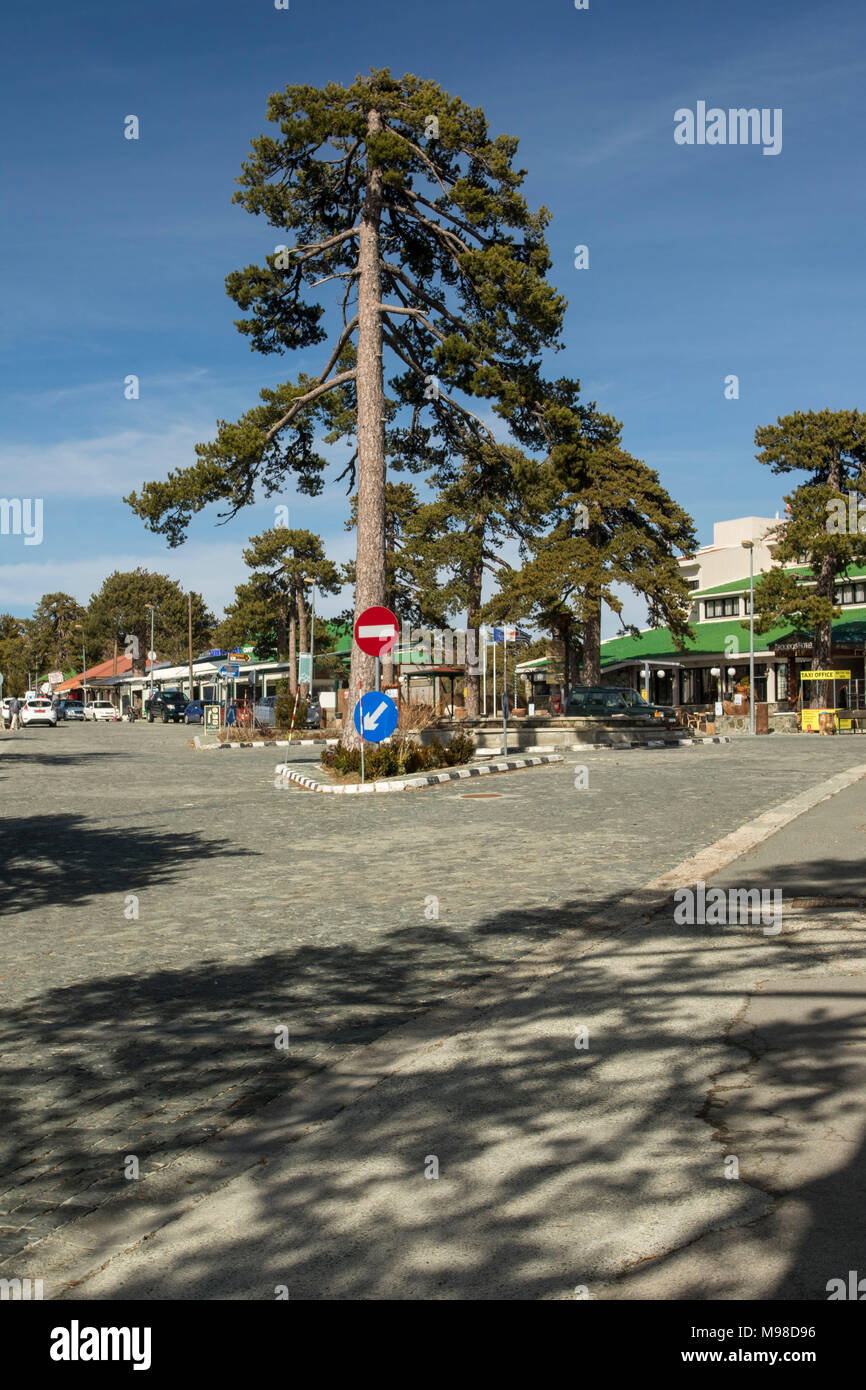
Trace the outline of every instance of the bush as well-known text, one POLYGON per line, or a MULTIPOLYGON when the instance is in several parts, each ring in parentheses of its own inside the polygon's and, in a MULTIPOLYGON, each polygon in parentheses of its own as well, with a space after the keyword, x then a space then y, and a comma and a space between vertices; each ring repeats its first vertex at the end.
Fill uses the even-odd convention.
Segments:
POLYGON ((276 688, 277 698, 275 706, 275 728, 288 732, 292 724, 292 714, 295 713, 295 729, 304 728, 307 710, 307 703, 299 698, 295 711, 295 697, 289 690, 287 680, 281 680, 276 688))
MULTIPOLYGON (((444 747, 437 735, 426 745, 405 739, 399 739, 388 744, 366 746, 364 760, 365 776, 371 780, 400 776, 468 762, 476 750, 471 736, 461 733, 456 736, 444 747)), ((323 749, 320 760, 322 767, 344 776, 361 776, 361 749, 347 749, 341 744, 323 749)))

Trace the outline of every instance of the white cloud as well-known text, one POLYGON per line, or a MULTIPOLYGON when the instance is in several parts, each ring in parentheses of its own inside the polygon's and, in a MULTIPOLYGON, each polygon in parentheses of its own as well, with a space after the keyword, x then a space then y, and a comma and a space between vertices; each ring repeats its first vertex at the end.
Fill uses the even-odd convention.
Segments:
POLYGON ((175 424, 158 433, 130 428, 106 435, 45 445, 4 445, 0 450, 0 477, 17 480, 18 491, 30 496, 42 496, 48 502, 51 497, 120 497, 149 479, 165 477, 170 470, 188 466, 194 461, 194 443, 209 437, 214 427, 175 424))
MULTIPOLYGON (((127 551, 86 555, 76 559, 38 561, 30 558, 15 565, 0 565, 0 610, 22 615, 32 610, 45 593, 61 591, 69 593, 84 605, 113 571, 129 571, 139 567, 167 574, 187 590, 192 589, 203 594, 206 602, 218 617, 234 597, 235 586, 250 576, 242 557, 243 543, 234 540, 191 542, 177 549, 145 554, 127 551)), ((346 532, 324 537, 327 554, 338 563, 354 556, 354 537, 346 532)), ((325 615, 338 611, 348 602, 340 595, 321 600, 320 611, 325 615)))

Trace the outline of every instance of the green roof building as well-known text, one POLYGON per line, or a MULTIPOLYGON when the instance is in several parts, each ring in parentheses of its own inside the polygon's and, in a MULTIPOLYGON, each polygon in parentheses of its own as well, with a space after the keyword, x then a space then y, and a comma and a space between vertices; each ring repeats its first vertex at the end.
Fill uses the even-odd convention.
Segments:
MULTIPOLYGON (((601 644, 604 680, 645 690, 648 700, 664 704, 701 705, 732 696, 734 687, 749 676, 749 564, 747 542, 754 546, 755 577, 772 565, 772 528, 778 519, 751 517, 715 524, 713 545, 704 547, 680 563, 693 591, 691 622, 695 636, 679 651, 668 628, 647 629, 636 636, 615 637, 601 644)), ((800 670, 811 666, 812 635, 783 625, 755 637, 755 698, 783 706, 798 693, 800 670)), ((866 567, 852 566, 847 574, 838 576, 836 601, 843 611, 833 623, 833 667, 852 670, 852 677, 863 679, 866 642, 866 567)), ((811 573, 805 566, 791 569, 808 585, 811 573)))

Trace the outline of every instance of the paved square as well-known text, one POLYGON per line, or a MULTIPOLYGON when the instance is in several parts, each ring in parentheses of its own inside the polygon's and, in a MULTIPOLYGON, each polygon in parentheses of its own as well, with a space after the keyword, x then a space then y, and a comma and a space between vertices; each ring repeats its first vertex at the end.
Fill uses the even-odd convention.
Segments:
MULTIPOLYGON (((677 749, 570 755, 566 763, 484 781, 497 797, 466 797, 462 785, 384 798, 328 798, 273 788, 274 750, 195 753, 183 726, 69 725, 1 738, 3 962, 0 972, 0 1108, 3 1112, 0 1259, 121 1191, 126 1156, 136 1155, 143 1175, 173 1160, 329 1063, 557 934, 576 930, 582 920, 777 803, 866 757, 860 739, 774 738, 677 749), (588 788, 576 787, 576 765, 588 768, 588 788), (279 1027, 288 1029, 288 1049, 274 1047, 279 1027)), ((292 765, 314 772, 317 752, 298 749, 292 765)))

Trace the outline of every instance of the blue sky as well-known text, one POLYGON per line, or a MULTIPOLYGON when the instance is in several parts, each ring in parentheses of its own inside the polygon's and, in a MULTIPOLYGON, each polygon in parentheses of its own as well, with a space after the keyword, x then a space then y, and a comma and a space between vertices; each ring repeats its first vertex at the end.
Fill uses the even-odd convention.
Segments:
POLYGON ((287 12, 264 0, 159 0, 136 6, 50 1, 6 13, 0 91, 4 135, 3 330, 0 339, 0 494, 44 499, 44 542, 0 535, 0 610, 26 615, 42 594, 63 588, 85 603, 107 572, 140 564, 170 573, 221 610, 244 573, 240 550, 249 536, 273 523, 274 502, 289 503, 292 523, 321 533, 335 559, 353 554, 342 487, 329 486, 321 499, 265 499, 227 526, 216 526, 216 508, 195 518, 186 545, 172 552, 123 505, 122 494, 191 460, 193 443, 256 402, 259 387, 322 367, 320 353, 292 359, 256 356, 232 325, 238 311, 224 292, 224 275, 273 251, 274 232, 230 201, 250 139, 264 130, 266 97, 291 82, 345 81, 373 66, 425 75, 487 114, 493 131, 519 135, 529 201, 551 209, 552 278, 570 302, 558 371, 580 377, 585 395, 623 421, 625 446, 654 466, 709 540, 713 519, 781 510, 785 483, 754 462, 754 429, 793 409, 860 407, 863 377, 864 71, 864 20, 850 1, 694 0, 685 5, 596 0, 579 12, 570 0, 442 0, 418 6, 395 0, 293 0, 287 12), (753 146, 678 146, 673 139, 675 109, 709 106, 783 108, 783 148, 774 158, 753 146), (124 116, 140 116, 141 140, 123 139, 124 116), (590 270, 573 268, 576 244, 590 247, 590 270), (140 377, 140 400, 124 400, 124 377, 140 377), (739 400, 724 399, 724 378, 739 376, 739 400))

